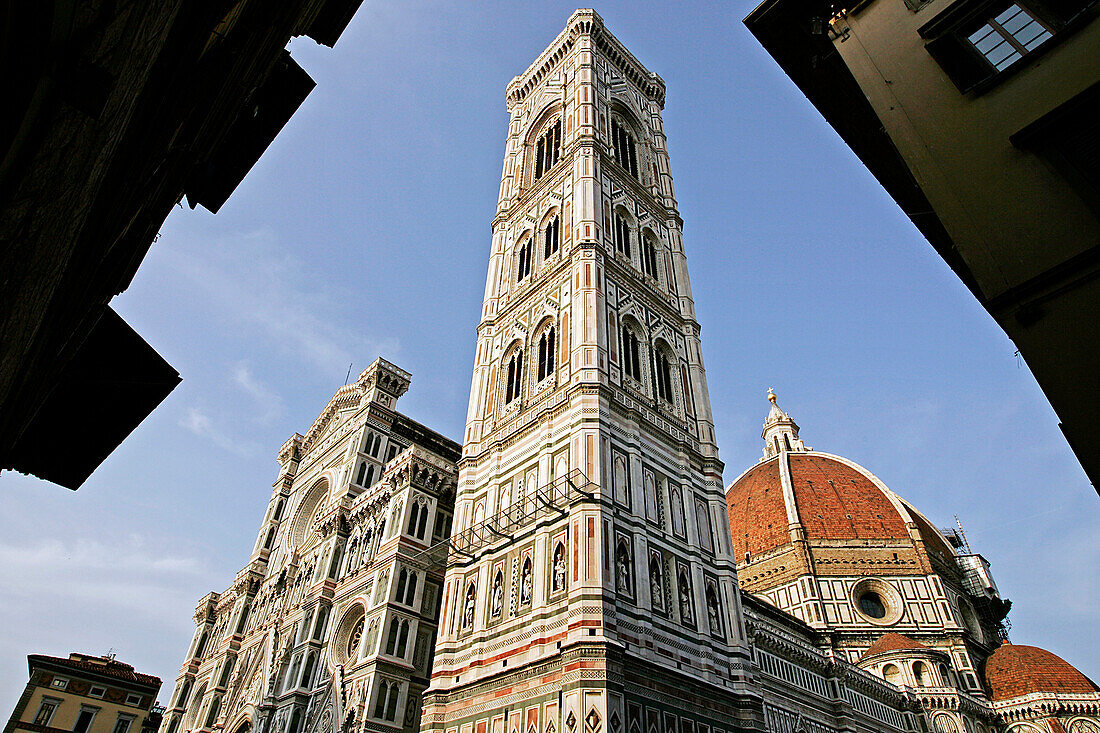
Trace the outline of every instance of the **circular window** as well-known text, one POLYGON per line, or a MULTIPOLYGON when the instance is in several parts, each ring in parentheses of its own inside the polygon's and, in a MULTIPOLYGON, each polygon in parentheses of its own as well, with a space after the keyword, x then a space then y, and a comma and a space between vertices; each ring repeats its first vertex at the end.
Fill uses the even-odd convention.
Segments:
POLYGON ((865 578, 855 583, 851 590, 851 600, 856 612, 856 616, 864 621, 883 626, 894 624, 901 619, 904 607, 900 594, 886 581, 876 578, 865 578))
POLYGON ((858 597, 859 607, 863 614, 875 619, 883 619, 886 615, 886 607, 880 595, 876 592, 872 590, 866 590, 858 597))
POLYGON ((358 650, 363 634, 365 619, 360 618, 350 633, 346 649, 346 654, 349 659, 356 659, 358 655, 358 650))

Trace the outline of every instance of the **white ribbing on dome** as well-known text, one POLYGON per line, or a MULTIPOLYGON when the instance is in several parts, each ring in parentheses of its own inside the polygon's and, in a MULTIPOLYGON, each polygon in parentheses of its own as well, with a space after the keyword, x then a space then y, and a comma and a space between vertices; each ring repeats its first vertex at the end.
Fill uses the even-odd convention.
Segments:
POLYGON ((799 427, 788 414, 778 407, 777 398, 772 388, 768 388, 768 397, 771 407, 762 429, 762 437, 765 443, 761 461, 765 461, 783 452, 797 451, 802 452, 812 450, 799 439, 799 427))

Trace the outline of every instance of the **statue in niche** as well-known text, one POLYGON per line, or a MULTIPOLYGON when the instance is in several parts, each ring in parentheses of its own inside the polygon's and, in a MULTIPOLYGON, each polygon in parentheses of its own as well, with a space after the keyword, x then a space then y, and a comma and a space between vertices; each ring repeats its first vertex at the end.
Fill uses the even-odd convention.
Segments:
POLYGON ((717 598, 713 586, 708 586, 707 593, 707 601, 709 624, 711 633, 717 635, 721 635, 722 631, 717 598))
POLYGON ((625 542, 621 542, 618 546, 616 561, 617 561, 617 590, 627 594, 631 594, 631 573, 629 552, 625 542))
POLYGON ((663 588, 661 563, 659 558, 655 556, 651 559, 650 570, 651 600, 653 605, 658 608, 664 608, 663 588))
POLYGON ((532 568, 530 558, 527 558, 524 562, 521 577, 521 586, 520 601, 521 605, 526 605, 531 603, 533 592, 533 579, 532 568))
POLYGON ((502 611, 503 587, 502 574, 498 571, 494 579, 491 597, 491 615, 494 617, 499 617, 502 611))
POLYGON ((476 591, 475 587, 472 583, 468 588, 463 617, 463 628, 467 628, 472 627, 474 619, 476 591))
POLYGON ((563 545, 559 543, 555 550, 553 562, 553 583, 552 588, 555 592, 564 590, 566 586, 566 574, 567 570, 564 555, 564 549, 563 545))
POLYGON ((693 623, 693 618, 689 587, 686 576, 681 574, 679 580, 679 594, 681 617, 685 623, 693 623))

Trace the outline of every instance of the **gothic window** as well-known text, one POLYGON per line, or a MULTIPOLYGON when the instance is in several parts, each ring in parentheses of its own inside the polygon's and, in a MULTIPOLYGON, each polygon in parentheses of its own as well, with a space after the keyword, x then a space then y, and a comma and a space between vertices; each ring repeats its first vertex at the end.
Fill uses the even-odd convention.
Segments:
POLYGON ((657 263, 657 252, 656 245, 651 236, 642 236, 642 253, 643 271, 648 275, 654 278, 658 278, 657 263))
POLYGON ((330 563, 328 577, 331 579, 335 579, 339 570, 343 552, 343 545, 339 543, 335 545, 330 563))
POLYGON ((703 502, 697 501, 695 506, 696 522, 699 541, 702 547, 708 551, 712 550, 712 536, 707 505, 703 502))
POLYGON ((236 657, 230 655, 223 666, 222 673, 219 679, 218 687, 225 687, 229 681, 229 679, 235 665, 236 657))
POLYGON ((363 452, 372 456, 373 457, 377 457, 381 442, 381 437, 370 431, 367 436, 363 452))
POLYGON ((328 616, 329 608, 326 606, 322 606, 318 613, 314 628, 313 639, 316 640, 321 640, 328 616))
POLYGON ((616 212, 613 215, 613 238, 616 251, 629 258, 631 256, 630 245, 630 227, 626 219, 620 213, 616 212))
POLYGON ((533 580, 532 563, 530 557, 526 557, 521 570, 520 605, 530 605, 533 595, 533 580))
POLYGON ((521 348, 515 351, 509 360, 506 374, 505 405, 510 404, 520 396, 522 380, 523 356, 523 352, 521 348))
POLYGON ((535 150, 535 160, 534 179, 539 180, 559 161, 561 149, 561 122, 559 118, 547 128, 537 140, 535 150))
POLYGON ((364 480, 361 485, 365 487, 369 487, 372 483, 375 469, 375 466, 372 464, 367 467, 366 474, 364 480))
POLYGON ((520 246, 516 249, 516 263, 517 283, 522 281, 531 273, 532 255, 532 237, 527 237, 520 246))
POLYGON ((391 722, 395 721, 400 688, 398 684, 395 682, 390 685, 386 706, 384 718, 391 722))
POLYGON ((406 590, 403 602, 409 606, 413 606, 418 582, 418 575, 415 573, 410 573, 406 590))
POLYGON ((554 370, 555 352, 555 329, 551 327, 544 330, 539 340, 537 372, 537 382, 541 383, 545 379, 552 374, 554 370))
POLYGON ((241 634, 244 632, 250 611, 250 603, 246 600, 242 607, 242 611, 235 629, 235 634, 241 634))
POLYGON ((264 549, 270 550, 272 547, 275 535, 276 528, 273 525, 268 531, 263 545, 264 549))
POLYGON ((544 259, 549 258, 559 250, 560 240, 560 232, 561 226, 560 217, 554 215, 546 225, 544 232, 544 259))
POLYGON ((670 361, 664 350, 658 350, 656 367, 657 387, 658 397, 670 403, 674 401, 673 395, 672 378, 672 369, 670 361))
POLYGON ((402 658, 406 656, 407 647, 410 628, 410 623, 407 619, 401 622, 399 635, 397 643, 395 656, 402 658))
POLYGON ((621 328, 621 338, 622 342, 621 351, 623 367, 626 374, 636 381, 641 381, 642 377, 639 343, 637 336, 629 326, 623 325, 621 328))
POLYGON ((196 647, 194 656, 201 659, 204 655, 206 646, 208 639, 208 632, 204 630, 196 647))
POLYGON ((611 122, 612 144, 615 158, 619 165, 633 177, 638 179, 638 170, 635 139, 632 134, 616 119, 612 118, 611 122))
POLYGON ((429 513, 429 508, 428 504, 421 504, 420 509, 420 515, 415 536, 419 539, 424 539, 426 529, 426 525, 429 513))
POLYGON ((400 620, 395 617, 391 620, 385 650, 385 654, 392 656, 396 655, 399 634, 400 632, 400 620))
POLYGON ((312 689, 314 667, 315 663, 315 656, 311 653, 307 658, 303 669, 301 681, 299 686, 308 689, 312 689))
POLYGON ((418 503, 414 501, 410 510, 408 526, 406 532, 409 535, 415 535, 415 533, 419 518, 423 508, 418 503))
POLYGON ((360 618, 356 623, 351 632, 345 649, 348 659, 353 661, 357 659, 359 646, 362 639, 364 629, 365 619, 360 618))
POLYGON ((215 696, 212 701, 206 718, 205 727, 213 727, 217 719, 220 710, 221 698, 220 696, 215 696))
POLYGON ((276 507, 272 519, 278 522, 281 518, 285 503, 283 499, 280 499, 276 507))
POLYGON ((672 521, 672 528, 674 533, 680 536, 685 536, 685 530, 682 498, 679 489, 670 484, 669 491, 670 512, 672 521))
POLYGON ((552 592, 560 592, 566 588, 567 578, 567 567, 565 557, 565 547, 560 541, 556 546, 553 555, 552 582, 552 592))
POLYGON ((374 718, 384 718, 385 712, 387 694, 390 686, 388 682, 382 680, 377 689, 376 698, 376 702, 374 710, 374 718))

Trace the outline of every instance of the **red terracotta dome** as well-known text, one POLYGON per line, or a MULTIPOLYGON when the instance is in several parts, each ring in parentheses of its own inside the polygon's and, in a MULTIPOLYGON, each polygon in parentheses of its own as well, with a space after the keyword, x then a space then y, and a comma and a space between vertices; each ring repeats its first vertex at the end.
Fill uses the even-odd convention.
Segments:
POLYGON ((1061 658, 1046 650, 1031 646, 1010 644, 1006 642, 989 657, 985 664, 985 678, 994 702, 1040 692, 1050 693, 1084 694, 1100 692, 1100 688, 1087 677, 1061 658))
MULTIPOLYGON (((783 452, 743 473, 727 490, 727 504, 736 557, 741 558, 745 552, 755 555, 775 549, 789 543, 787 508, 781 481, 780 462, 787 461, 797 517, 809 540, 910 540, 907 519, 899 510, 900 501, 884 492, 868 474, 849 462, 828 454, 809 452, 783 452)), ((946 548, 936 531, 925 520, 918 523, 924 536, 930 535, 946 548)))

